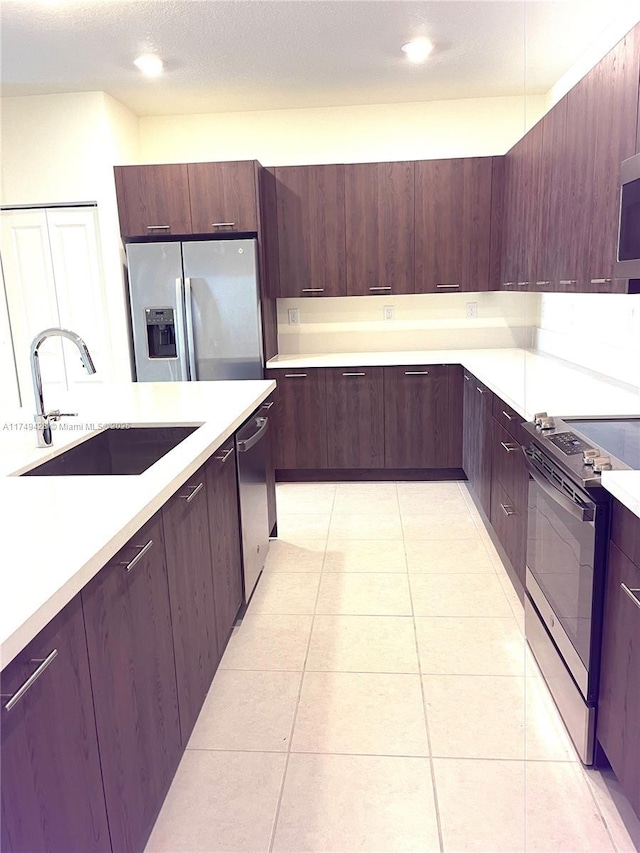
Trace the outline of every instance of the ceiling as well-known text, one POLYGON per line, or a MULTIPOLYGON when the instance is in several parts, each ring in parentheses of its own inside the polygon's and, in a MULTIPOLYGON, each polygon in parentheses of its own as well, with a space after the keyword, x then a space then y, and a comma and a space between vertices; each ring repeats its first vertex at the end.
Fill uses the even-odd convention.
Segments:
POLYGON ((633 0, 362 0, 2 0, 0 11, 2 96, 30 95, 101 90, 110 94, 139 115, 162 115, 420 101, 463 98, 545 93, 599 36, 633 0), (428 36, 436 46, 425 65, 410 65, 399 46, 415 36, 428 36), (158 79, 145 79, 131 62, 140 52, 156 52, 165 60, 165 73, 158 79))

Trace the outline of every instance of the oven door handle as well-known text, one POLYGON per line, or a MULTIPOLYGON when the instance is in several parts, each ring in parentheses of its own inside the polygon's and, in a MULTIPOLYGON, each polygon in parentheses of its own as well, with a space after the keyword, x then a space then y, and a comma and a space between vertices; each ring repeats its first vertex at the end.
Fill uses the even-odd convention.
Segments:
POLYGON ((525 459, 530 475, 540 488, 552 499, 575 518, 582 522, 592 522, 594 518, 595 505, 582 507, 572 501, 559 490, 538 470, 525 453, 525 459))

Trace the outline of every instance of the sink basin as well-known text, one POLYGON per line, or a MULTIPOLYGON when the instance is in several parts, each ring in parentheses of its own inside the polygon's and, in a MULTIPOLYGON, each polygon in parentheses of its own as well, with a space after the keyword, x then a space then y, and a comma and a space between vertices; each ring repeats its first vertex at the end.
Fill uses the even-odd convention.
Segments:
POLYGON ((197 426, 182 426, 154 427, 139 426, 126 429, 109 428, 31 469, 25 472, 20 476, 61 476, 136 475, 142 473, 196 430, 197 426))

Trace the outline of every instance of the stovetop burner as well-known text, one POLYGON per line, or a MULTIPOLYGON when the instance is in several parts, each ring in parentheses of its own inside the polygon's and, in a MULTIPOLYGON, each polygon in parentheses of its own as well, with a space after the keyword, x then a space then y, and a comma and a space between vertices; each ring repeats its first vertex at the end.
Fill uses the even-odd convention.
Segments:
POLYGON ((576 420, 569 418, 563 420, 566 424, 578 431, 597 447, 624 463, 632 469, 640 470, 640 418, 618 419, 584 419, 576 420))

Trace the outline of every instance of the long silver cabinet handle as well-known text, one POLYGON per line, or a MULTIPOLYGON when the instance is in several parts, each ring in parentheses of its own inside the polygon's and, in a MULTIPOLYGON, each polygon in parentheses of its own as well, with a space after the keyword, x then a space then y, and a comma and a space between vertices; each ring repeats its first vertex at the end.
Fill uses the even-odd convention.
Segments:
POLYGON ((303 378, 307 376, 307 374, 305 373, 296 373, 294 374, 284 374, 285 378, 303 378))
POLYGON ((124 566, 127 573, 131 571, 143 557, 150 549, 154 543, 152 539, 143 546, 134 546, 140 549, 139 552, 131 561, 128 562, 124 561, 119 564, 124 566))
POLYGON ((9 712, 19 701, 48 667, 58 655, 57 649, 53 649, 45 659, 40 661, 32 659, 31 663, 39 662, 40 664, 32 674, 12 696, 5 705, 4 709, 9 712))
POLYGON ((507 453, 510 453, 518 449, 517 445, 509 443, 501 442, 500 443, 501 445, 507 453))
POLYGON ((147 230, 170 230, 171 226, 169 225, 148 225, 150 226, 146 226, 147 230))
POLYGON ((365 372, 344 372, 343 371, 342 376, 347 377, 367 376, 365 372))
POLYGON ((324 288, 302 288, 301 292, 304 293, 317 293, 324 292, 324 288))
POLYGON ((515 515, 515 512, 510 506, 500 503, 500 506, 506 516, 509 517, 515 515))
POLYGON ((230 455, 234 453, 235 448, 231 447, 231 448, 225 451, 222 455, 218 456, 214 457, 223 463, 228 459, 230 455))
POLYGON ((370 285, 369 290, 391 290, 393 286, 371 286, 370 285))
POLYGON ((504 410, 502 410, 502 413, 506 419, 507 418, 510 422, 511 421, 515 419, 504 410))
POLYGON ((461 286, 460 285, 459 283, 453 283, 449 284, 445 283, 438 283, 437 282, 436 287, 440 289, 457 289, 461 286))
POLYGON ((596 279, 591 279, 591 284, 604 284, 612 282, 612 278, 594 278, 596 279))
POLYGON ((234 222, 214 222, 213 224, 212 222, 210 227, 231 227, 236 225, 236 223, 234 222))
POLYGON ((631 599, 638 608, 640 608, 640 599, 636 596, 640 593, 640 589, 636 589, 627 587, 625 583, 621 583, 621 588, 631 599))
POLYGON ((192 501, 196 496, 204 487, 204 483, 202 482, 197 485, 198 486, 192 487, 187 487, 193 490, 187 495, 180 495, 181 499, 184 499, 188 503, 192 501))
POLYGON ((425 370, 423 371, 405 371, 404 374, 405 375, 409 376, 414 375, 429 375, 429 371, 425 370))
POLYGON ((559 283, 561 285, 572 285, 577 283, 577 280, 560 280, 559 283))

